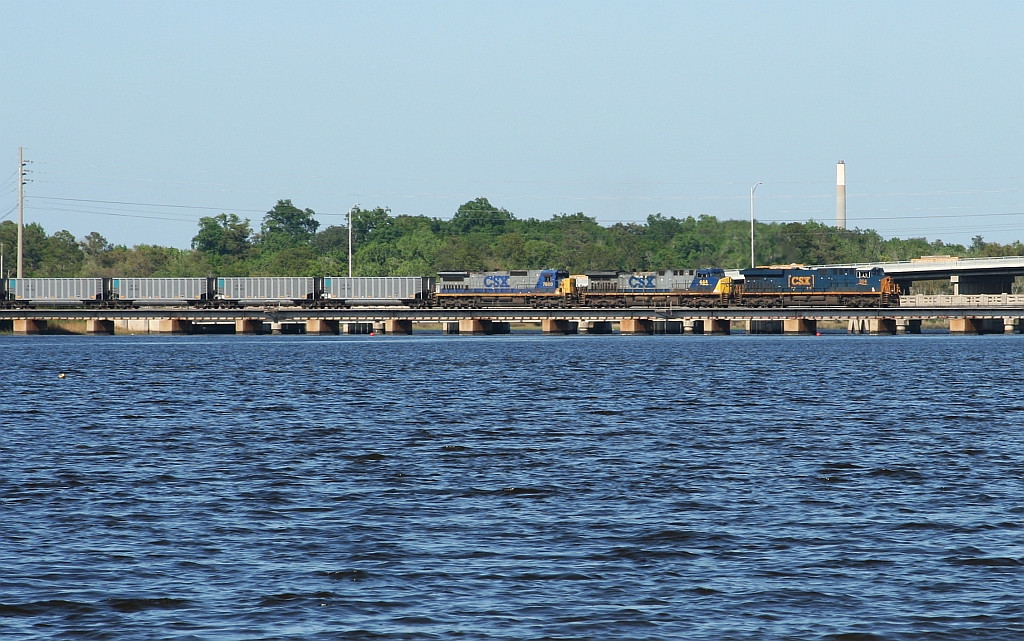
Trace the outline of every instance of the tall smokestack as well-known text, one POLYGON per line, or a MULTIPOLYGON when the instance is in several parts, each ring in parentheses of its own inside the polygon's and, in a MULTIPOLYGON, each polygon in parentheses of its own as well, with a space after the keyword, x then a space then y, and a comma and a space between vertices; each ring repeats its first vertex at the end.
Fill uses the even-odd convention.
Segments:
POLYGON ((840 160, 837 164, 836 210, 836 227, 839 229, 846 229, 846 183, 845 166, 844 161, 840 160))

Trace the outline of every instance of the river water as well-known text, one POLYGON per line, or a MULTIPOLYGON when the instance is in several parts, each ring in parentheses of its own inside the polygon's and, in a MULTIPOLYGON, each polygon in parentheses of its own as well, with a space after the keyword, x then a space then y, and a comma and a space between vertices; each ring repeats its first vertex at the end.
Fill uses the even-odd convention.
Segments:
POLYGON ((14 639, 785 639, 789 640, 1024 639, 1024 405, 1019 378, 1024 336, 752 336, 524 336, 165 337, 0 337, 2 440, 0 444, 0 637, 14 639))

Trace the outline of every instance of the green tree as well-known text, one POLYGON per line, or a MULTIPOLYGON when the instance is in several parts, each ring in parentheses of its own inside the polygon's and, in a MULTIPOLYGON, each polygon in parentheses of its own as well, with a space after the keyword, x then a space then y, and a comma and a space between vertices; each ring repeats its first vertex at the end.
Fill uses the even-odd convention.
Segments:
POLYGON ((17 225, 11 221, 0 221, 0 245, 2 245, 3 271, 0 278, 16 274, 17 262, 17 225))
POLYGON ((49 237, 39 268, 41 273, 51 276, 68 277, 76 276, 82 265, 85 255, 76 239, 69 231, 61 230, 49 237))
POLYGON ((357 208, 352 213, 353 243, 356 247, 365 242, 378 241, 388 242, 394 240, 396 236, 394 222, 390 214, 390 210, 382 206, 369 210, 357 208))
POLYGON ((192 239, 191 247, 200 251, 218 256, 231 256, 237 258, 244 256, 251 247, 251 227, 248 219, 242 220, 235 214, 228 214, 222 213, 213 217, 202 217, 199 221, 199 231, 192 239))
POLYGON ((311 245, 318 254, 340 256, 347 255, 348 247, 348 227, 332 225, 320 231, 312 238, 311 245))
POLYGON ((267 212, 263 220, 260 233, 259 244, 273 251, 291 247, 296 247, 307 244, 313 237, 320 225, 314 218, 315 212, 309 208, 302 210, 292 204, 291 200, 285 199, 278 201, 274 208, 267 212))
POLYGON ((265 256, 261 264, 260 275, 275 276, 316 276, 325 274, 317 273, 318 257, 309 245, 303 246, 289 247, 265 256))
POLYGON ((507 224, 514 220, 513 214, 504 209, 496 208, 485 198, 481 197, 460 206, 448 225, 450 233, 463 234, 473 232, 479 232, 487 234, 501 234, 505 229, 507 224))
MULTIPOLYGON (((23 240, 22 255, 23 277, 45 277, 54 276, 60 274, 49 274, 42 271, 44 260, 50 248, 50 242, 43 227, 37 223, 28 223, 23 226, 23 240)), ((17 224, 5 220, 0 226, 0 241, 4 246, 4 270, 12 275, 17 273, 17 257, 18 253, 17 230, 17 224)))
POLYGON ((107 241, 107 239, 97 232, 93 231, 86 235, 79 243, 84 254, 89 258, 93 258, 103 253, 112 249, 112 245, 107 241))

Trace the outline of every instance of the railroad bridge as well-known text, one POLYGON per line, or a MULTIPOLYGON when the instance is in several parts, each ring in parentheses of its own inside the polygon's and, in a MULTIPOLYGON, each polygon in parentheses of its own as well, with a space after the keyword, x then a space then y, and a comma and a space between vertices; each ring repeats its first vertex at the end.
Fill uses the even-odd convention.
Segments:
POLYGON ((160 307, 129 309, 0 309, 0 322, 8 321, 15 334, 36 334, 48 332, 47 323, 80 323, 87 334, 297 333, 316 334, 362 333, 412 334, 414 326, 440 327, 445 333, 474 334, 508 333, 512 325, 534 324, 547 334, 596 333, 648 334, 663 333, 727 334, 734 330, 757 333, 815 334, 820 323, 839 324, 856 333, 888 334, 920 332, 923 322, 947 323, 950 333, 1020 333, 1024 324, 1024 295, 996 294, 903 296, 899 308, 864 308, 793 307, 764 309, 732 308, 527 309, 523 308, 453 309, 415 309, 394 306, 341 309, 309 309, 294 307, 272 307, 229 309, 203 309, 160 307))
MULTIPOLYGON (((465 334, 506 333, 513 324, 538 323, 545 334, 612 333, 615 327, 624 334, 679 333, 728 334, 736 327, 751 333, 814 334, 821 322, 844 323, 850 332, 881 334, 919 332, 924 322, 948 323, 950 333, 1021 333, 1024 325, 1024 295, 1011 293, 1015 278, 1024 275, 1024 257, 972 258, 966 260, 942 255, 908 261, 819 266, 832 267, 882 268, 909 293, 917 280, 950 279, 954 294, 943 296, 903 295, 899 307, 863 309, 797 307, 770 309, 726 308, 536 309, 506 308, 442 310, 395 307, 339 309, 311 309, 278 307, 211 310, 161 307, 130 309, 46 309, 0 310, 0 323, 8 322, 16 335, 46 333, 48 321, 84 323, 85 334, 135 333, 292 333, 325 334, 378 332, 396 334, 411 334, 415 325, 440 325, 445 332, 465 334)), ((739 271, 726 274, 739 278, 739 271)))

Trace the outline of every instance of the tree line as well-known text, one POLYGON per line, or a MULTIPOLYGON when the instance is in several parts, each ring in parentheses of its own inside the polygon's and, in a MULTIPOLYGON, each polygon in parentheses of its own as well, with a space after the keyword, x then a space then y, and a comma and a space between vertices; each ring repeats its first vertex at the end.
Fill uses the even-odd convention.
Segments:
MULTIPOLYGON (((386 207, 352 210, 353 274, 359 276, 435 275, 438 271, 559 268, 575 273, 599 270, 646 270, 705 267, 742 268, 750 264, 750 230, 748 220, 720 220, 712 216, 677 218, 654 214, 642 222, 604 226, 583 213, 557 215, 548 220, 518 219, 510 212, 482 198, 463 203, 449 220, 416 215, 395 215, 386 207)), ((154 245, 116 246, 94 231, 80 240, 64 229, 49 236, 39 224, 27 224, 24 230, 23 274, 28 277, 75 277, 286 276, 344 275, 348 274, 349 232, 347 225, 320 226, 314 211, 297 207, 289 200, 280 200, 264 216, 257 231, 250 221, 230 212, 202 218, 188 250, 154 245)), ((1024 255, 1020 240, 1008 245, 988 242, 976 235, 969 247, 922 238, 884 239, 874 230, 840 229, 816 222, 794 223, 755 223, 755 263, 760 264, 826 264, 906 260, 927 255, 952 255, 962 257, 1024 255)), ((17 237, 16 224, 5 220, 0 223, 0 241, 4 248, 4 275, 14 275, 17 237)))

